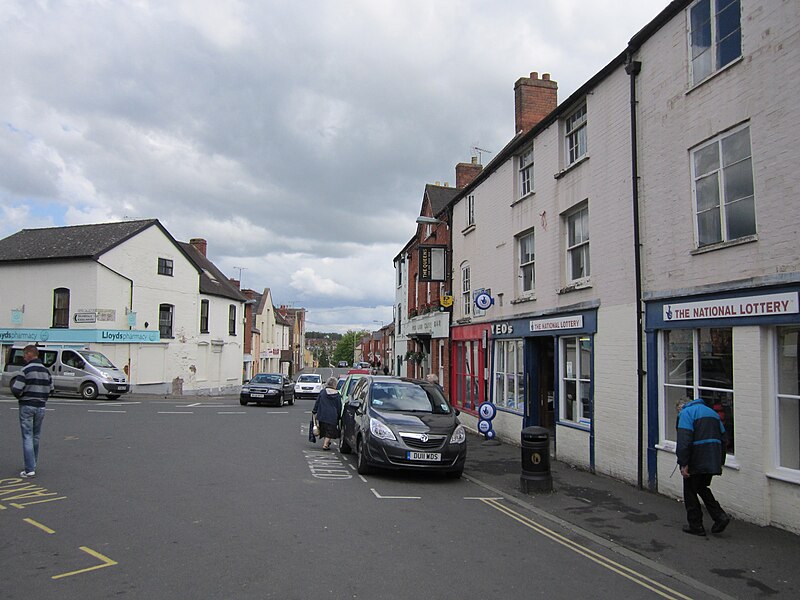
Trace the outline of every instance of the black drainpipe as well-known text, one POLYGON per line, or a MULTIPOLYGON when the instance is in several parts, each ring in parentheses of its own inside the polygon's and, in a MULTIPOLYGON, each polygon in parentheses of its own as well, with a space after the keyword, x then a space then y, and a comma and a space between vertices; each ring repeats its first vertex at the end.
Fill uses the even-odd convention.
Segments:
POLYGON ((641 61, 633 61, 633 51, 629 49, 626 59, 625 69, 630 78, 631 158, 632 199, 633 219, 635 286, 637 325, 636 330, 637 376, 637 485, 639 489, 643 489, 643 465, 644 455, 643 451, 644 437, 644 388, 643 345, 642 281, 639 215, 639 191, 637 129, 637 117, 636 78, 641 70, 641 61))

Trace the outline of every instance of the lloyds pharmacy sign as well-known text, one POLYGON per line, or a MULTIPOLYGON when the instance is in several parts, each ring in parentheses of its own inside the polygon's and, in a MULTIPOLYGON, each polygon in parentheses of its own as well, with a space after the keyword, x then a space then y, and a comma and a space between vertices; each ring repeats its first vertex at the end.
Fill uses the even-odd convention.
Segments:
POLYGON ((730 298, 706 301, 671 304, 663 305, 663 319, 668 322, 672 321, 719 318, 755 317, 777 315, 796 314, 800 309, 798 303, 798 292, 793 292, 776 294, 730 298))
POLYGON ((144 330, 115 330, 93 329, 62 329, 0 329, 0 343, 157 343, 161 342, 159 331, 144 330))

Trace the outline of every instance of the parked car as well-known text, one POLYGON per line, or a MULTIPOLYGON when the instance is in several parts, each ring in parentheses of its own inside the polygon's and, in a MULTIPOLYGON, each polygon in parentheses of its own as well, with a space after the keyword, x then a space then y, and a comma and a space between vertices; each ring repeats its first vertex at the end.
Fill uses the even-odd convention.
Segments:
POLYGON ((247 383, 242 388, 240 394, 240 404, 244 406, 251 402, 258 404, 273 404, 280 407, 287 403, 293 406, 295 397, 294 386, 294 382, 287 377, 281 374, 267 374, 261 373, 256 375, 247 383))
POLYGON ((358 474, 366 474, 374 468, 392 469, 437 470, 457 479, 462 474, 466 458, 466 431, 457 419, 458 411, 452 408, 439 387, 426 381, 398 377, 368 375, 361 377, 345 405, 342 420, 342 438, 339 446, 342 453, 356 452, 358 474))
MULTIPOLYGON (((39 347, 39 358, 51 373, 55 392, 80 394, 84 399, 95 399, 100 394, 113 401, 131 390, 125 373, 119 369, 102 353, 88 349, 39 347)), ((12 346, 8 352, 2 378, 2 386, 7 389, 13 382, 15 375, 25 365, 24 356, 24 346, 12 346)))
POLYGON ((347 361, 339 361, 337 364, 337 368, 348 368, 349 365, 347 361))
POLYGON ((306 398, 315 398, 318 396, 324 385, 320 374, 300 374, 297 379, 294 388, 294 396, 299 399, 306 398))

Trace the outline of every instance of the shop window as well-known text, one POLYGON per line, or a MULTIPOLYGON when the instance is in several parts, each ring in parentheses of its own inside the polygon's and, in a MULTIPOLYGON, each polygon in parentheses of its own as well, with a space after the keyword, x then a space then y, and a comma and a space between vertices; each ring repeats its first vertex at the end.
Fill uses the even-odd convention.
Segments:
POLYGON ((703 328, 692 330, 674 330, 663 332, 663 367, 664 371, 662 397, 664 420, 662 427, 662 439, 675 442, 678 410, 683 403, 700 397, 716 410, 723 422, 727 433, 727 453, 734 454, 734 439, 733 341, 731 328, 703 328))
POLYGON ((515 340, 496 340, 494 347, 494 372, 495 376, 494 395, 494 402, 498 407, 502 407, 512 411, 520 413, 524 413, 525 392, 524 377, 523 342, 520 338, 515 340))
POLYGON ((779 327, 777 331, 777 403, 776 418, 778 451, 777 456, 777 465, 783 468, 796 470, 800 471, 800 358, 800 326, 779 327))
POLYGON ((475 410, 482 399, 480 395, 480 371, 476 366, 480 364, 479 346, 480 342, 476 340, 468 340, 464 341, 454 342, 453 349, 455 364, 453 387, 455 391, 455 402, 465 409, 475 410))
POLYGON ((589 336, 560 337, 560 371, 561 375, 560 398, 560 420, 585 426, 589 426, 591 422, 591 383, 592 355, 592 340, 589 336))

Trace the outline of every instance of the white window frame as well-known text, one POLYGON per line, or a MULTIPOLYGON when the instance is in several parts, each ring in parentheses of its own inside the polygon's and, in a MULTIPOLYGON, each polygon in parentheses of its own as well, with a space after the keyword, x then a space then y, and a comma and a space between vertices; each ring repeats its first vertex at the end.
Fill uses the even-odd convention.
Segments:
MULTIPOLYGON (((658 348, 659 374, 659 414, 660 418, 659 447, 674 451, 676 446, 677 436, 676 426, 677 411, 675 406, 667 406, 674 402, 667 397, 667 389, 687 390, 686 401, 701 397, 705 393, 714 391, 731 394, 735 415, 735 373, 732 387, 726 388, 700 385, 702 353, 700 331, 715 329, 731 330, 731 346, 732 352, 735 343, 734 336, 735 328, 727 327, 701 327, 703 328, 663 330, 659 332, 658 348), (670 383, 668 371, 670 367, 667 354, 667 333, 680 331, 691 332, 692 336, 692 381, 691 385, 683 385, 676 383, 670 383)), ((727 454, 732 459, 726 464, 731 465, 735 464, 734 454, 727 454)), ((735 419, 734 421, 733 435, 735 443, 735 419)), ((732 431, 727 431, 726 435, 730 436, 732 431)))
POLYGON ((566 228, 566 275, 569 282, 581 281, 587 279, 591 276, 590 255, 589 220, 588 204, 584 204, 582 207, 569 213, 565 216, 566 228), (579 252, 583 255, 582 261, 584 272, 576 275, 573 271, 573 258, 574 254, 579 252), (574 227, 575 223, 580 223, 581 230, 579 240, 577 237, 574 227))
MULTIPOLYGON (((774 434, 774 443, 773 456, 774 472, 779 475, 781 479, 785 479, 795 483, 800 483, 800 462, 797 467, 791 466, 784 466, 781 462, 782 458, 781 454, 783 441, 782 439, 781 402, 793 403, 797 406, 794 410, 796 416, 800 409, 800 389, 797 394, 792 394, 787 390, 781 388, 781 348, 779 344, 782 330, 790 331, 798 329, 796 324, 776 326, 771 333, 774 339, 771 345, 774 354, 773 363, 775 387, 773 397, 773 418, 772 427, 774 434)), ((796 449, 800 441, 795 437, 792 443, 796 449)), ((800 435, 800 433, 795 432, 795 436, 800 435)), ((795 353, 797 345, 795 341, 795 353)), ((795 361, 799 360, 796 355, 795 361)), ((800 335, 799 330, 796 335, 800 335)))
POLYGON ((517 247, 518 273, 520 296, 526 296, 535 293, 535 240, 534 231, 531 230, 517 236, 517 247), (523 251, 523 242, 527 239, 531 239, 531 250, 530 259, 527 261, 523 251), (530 280, 530 287, 526 289, 525 282, 526 281, 525 272, 529 269, 531 273, 530 280))
POLYGON ((474 209, 475 205, 474 198, 474 194, 469 194, 466 199, 466 227, 470 227, 475 225, 475 218, 474 209))
POLYGON ((523 338, 509 339, 495 340, 493 353, 494 361, 494 373, 493 400, 496 406, 518 414, 524 414, 525 406, 524 347, 523 338))
POLYGON ((167 303, 163 303, 159 305, 159 329, 160 337, 164 338, 173 339, 174 337, 174 328, 175 306, 167 303), (168 316, 168 321, 169 322, 163 317, 168 316))
POLYGON ((522 151, 518 158, 518 184, 519 188, 518 193, 518 198, 521 199, 533 193, 534 191, 534 164, 533 145, 531 144, 522 151))
POLYGON ((588 148, 587 139, 587 105, 584 100, 580 105, 567 116, 564 121, 565 135, 565 157, 567 167, 571 166, 587 155, 588 148))
POLYGON ((559 338, 559 422, 567 423, 586 428, 591 427, 591 418, 593 407, 593 397, 592 382, 593 340, 591 335, 584 334, 572 336, 563 336, 559 338), (589 363, 586 367, 589 376, 584 376, 583 364, 584 356, 581 350, 581 342, 587 342, 589 346, 589 355, 587 359, 589 363), (567 360, 567 345, 570 340, 574 340, 576 349, 574 365, 567 360), (583 405, 580 398, 581 389, 586 389, 588 403, 587 416, 583 416, 583 405), (578 398, 572 399, 567 398, 567 387, 570 382, 574 383, 578 398), (574 402, 572 419, 567 419, 567 402, 574 402))
POLYGON ((750 139, 749 125, 744 125, 718 135, 691 150, 690 155, 694 216, 695 242, 697 248, 705 247, 740 239, 746 239, 757 234, 757 229, 754 184, 752 165, 752 145, 750 139), (726 143, 745 131, 748 144, 747 155, 738 156, 728 165, 724 150, 726 143), (753 226, 752 230, 739 235, 730 234, 731 222, 737 211, 741 213, 746 202, 751 204, 748 216, 752 221, 753 226), (701 238, 702 230, 700 223, 701 218, 713 217, 713 212, 718 212, 718 235, 716 239, 704 242, 701 238), (735 181, 737 176, 740 182, 745 174, 749 176, 750 194, 729 200, 727 188, 729 181, 735 181), (701 202, 698 196, 698 185, 702 181, 701 188, 712 190, 716 185, 716 204, 710 205, 706 202, 701 209, 701 202), (712 150, 716 150, 716 166, 701 167, 702 158, 712 156, 712 150), (703 171, 698 173, 698 167, 703 171))
POLYGON ((742 56, 741 4, 739 0, 697 0, 687 10, 688 49, 689 63, 692 85, 696 85, 708 78, 729 64, 733 63, 742 56), (724 38, 720 39, 720 23, 725 17, 730 16, 738 6, 738 26, 726 34, 724 38), (721 45, 735 43, 738 39, 738 53, 725 58, 720 55, 721 45), (696 31, 699 25, 708 28, 708 38, 703 40, 703 34, 696 31), (701 14, 700 10, 703 4, 708 4, 707 12, 701 14), (719 7, 722 2, 726 3, 720 12, 719 7), (695 44, 695 40, 701 43, 695 44))
POLYGON ((470 264, 461 264, 462 302, 462 310, 464 316, 470 316, 472 311, 471 309, 472 303, 470 264))

